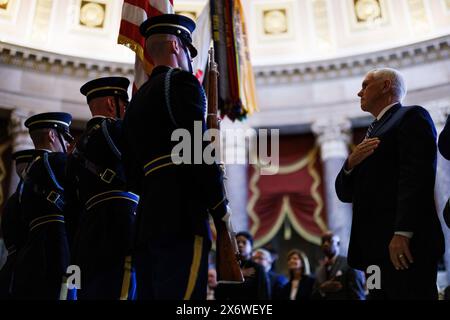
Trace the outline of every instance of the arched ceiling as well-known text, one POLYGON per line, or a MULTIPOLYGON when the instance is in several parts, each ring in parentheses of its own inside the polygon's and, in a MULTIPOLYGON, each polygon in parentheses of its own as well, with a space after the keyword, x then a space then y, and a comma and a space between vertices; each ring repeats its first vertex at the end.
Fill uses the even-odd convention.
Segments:
MULTIPOLYGON (((244 5, 253 65, 263 66, 304 62, 342 57, 405 45, 450 34, 450 0, 241 0, 244 5)), ((123 1, 117 0, 0 0, 0 41, 27 47, 73 56, 117 62, 134 63, 133 53, 129 49, 116 44, 123 1)), ((194 17, 198 15, 206 4, 206 0, 175 0, 175 10, 194 17)))

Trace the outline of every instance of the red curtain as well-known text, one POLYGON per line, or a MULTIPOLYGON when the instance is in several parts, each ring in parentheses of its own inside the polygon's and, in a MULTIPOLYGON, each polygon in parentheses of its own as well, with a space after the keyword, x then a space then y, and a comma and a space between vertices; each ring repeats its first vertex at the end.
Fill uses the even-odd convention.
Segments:
POLYGON ((257 166, 249 166, 249 197, 248 210, 250 222, 250 231, 255 236, 255 246, 261 246, 270 241, 281 228, 285 228, 285 236, 289 238, 289 233, 293 230, 311 243, 320 244, 320 235, 327 230, 323 192, 321 164, 319 150, 312 135, 280 137, 280 167, 278 173, 274 175, 261 175, 257 166))

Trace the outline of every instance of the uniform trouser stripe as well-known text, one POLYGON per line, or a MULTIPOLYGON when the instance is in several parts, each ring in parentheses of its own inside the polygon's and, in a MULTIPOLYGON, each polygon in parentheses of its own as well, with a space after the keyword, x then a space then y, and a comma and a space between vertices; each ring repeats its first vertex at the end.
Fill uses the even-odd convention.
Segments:
POLYGON ((132 268, 131 263, 131 256, 126 256, 124 266, 124 273, 121 293, 120 300, 128 300, 129 296, 131 278, 132 274, 131 272, 132 268))
POLYGON ((189 300, 191 297, 192 293, 194 290, 197 279, 202 257, 202 252, 203 238, 199 236, 195 236, 194 245, 193 259, 190 270, 190 275, 189 277, 187 289, 184 296, 184 300, 189 300))

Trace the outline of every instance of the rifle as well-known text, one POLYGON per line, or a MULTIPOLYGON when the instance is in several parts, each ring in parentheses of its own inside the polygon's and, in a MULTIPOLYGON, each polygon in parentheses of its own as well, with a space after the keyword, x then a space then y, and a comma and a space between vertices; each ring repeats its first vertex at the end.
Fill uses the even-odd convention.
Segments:
MULTIPOLYGON (((244 280, 240 266, 239 253, 235 236, 231 223, 228 228, 225 222, 219 219, 214 219, 216 231, 216 262, 217 278, 219 283, 242 283, 244 280)), ((214 50, 212 47, 209 51, 208 93, 208 104, 207 125, 208 129, 216 129, 220 130, 220 126, 218 116, 218 67, 214 57, 214 50)), ((219 166, 222 171, 224 180, 226 180, 224 163, 220 163, 219 166)), ((220 150, 220 139, 216 142, 217 150, 220 150)), ((224 184, 223 188, 226 198, 226 189, 224 184)))

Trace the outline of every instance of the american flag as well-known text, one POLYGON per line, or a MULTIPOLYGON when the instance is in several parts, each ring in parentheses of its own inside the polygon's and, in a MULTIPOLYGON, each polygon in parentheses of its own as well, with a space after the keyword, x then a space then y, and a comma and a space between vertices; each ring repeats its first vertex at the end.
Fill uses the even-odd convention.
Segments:
POLYGON ((133 92, 135 92, 140 86, 146 82, 150 73, 153 68, 153 63, 145 48, 145 38, 140 34, 139 29, 140 24, 150 17, 167 13, 174 13, 173 0, 125 0, 122 9, 122 17, 118 39, 118 43, 127 46, 136 53, 135 64, 135 75, 133 87, 133 92))

